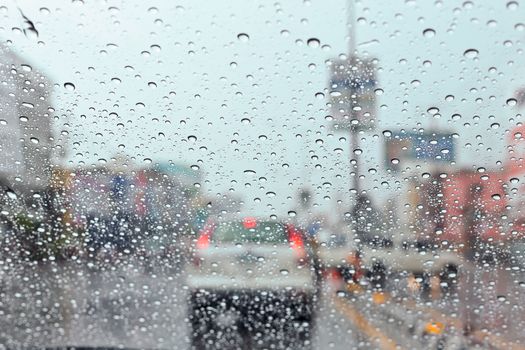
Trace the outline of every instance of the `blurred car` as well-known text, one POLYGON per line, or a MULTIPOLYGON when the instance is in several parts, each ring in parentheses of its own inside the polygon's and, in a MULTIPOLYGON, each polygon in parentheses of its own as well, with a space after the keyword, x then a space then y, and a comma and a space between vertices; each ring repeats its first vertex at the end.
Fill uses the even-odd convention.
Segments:
POLYGON ((360 264, 356 246, 349 233, 345 232, 338 232, 323 228, 318 232, 319 248, 319 257, 323 269, 326 274, 335 274, 343 279, 348 283, 352 282, 357 283, 360 276, 360 264))
POLYGON ((385 288, 386 279, 389 274, 400 275, 410 275, 415 277, 420 282, 424 289, 430 288, 430 278, 434 276, 439 278, 441 288, 444 290, 452 289, 456 285, 459 268, 463 262, 462 258, 455 252, 437 249, 433 244, 425 241, 405 241, 398 245, 387 239, 385 239, 364 245, 361 249, 362 257, 362 264, 374 287, 385 288))
POLYGON ((257 341, 258 336, 264 337, 264 330, 273 322, 272 327, 281 327, 290 334, 302 334, 302 338, 308 342, 314 317, 315 287, 315 273, 312 268, 312 259, 307 252, 304 234, 294 226, 276 221, 263 221, 252 218, 247 218, 237 221, 209 221, 198 235, 192 264, 188 264, 188 278, 187 283, 190 289, 190 316, 193 332, 193 347, 204 348, 206 343, 227 339, 226 333, 236 337, 251 334, 240 339, 229 340, 243 342, 243 347, 251 347, 244 342, 257 341), (211 340, 214 333, 213 329, 221 329, 223 336, 218 339, 211 340))

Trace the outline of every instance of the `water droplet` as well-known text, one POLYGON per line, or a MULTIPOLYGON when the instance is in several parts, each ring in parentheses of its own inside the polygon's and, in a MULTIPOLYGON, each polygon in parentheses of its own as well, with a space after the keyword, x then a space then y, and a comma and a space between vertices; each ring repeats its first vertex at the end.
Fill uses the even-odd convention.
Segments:
POLYGON ((492 129, 498 129, 500 126, 500 124, 498 123, 492 123, 491 126, 492 129))
POLYGON ((157 86, 158 85, 154 82, 148 82, 148 87, 152 88, 156 88, 157 86))
POLYGON ((502 197, 498 194, 494 194, 491 196, 493 200, 500 200, 501 198, 502 197))
POLYGON ((244 173, 250 175, 255 175, 256 173, 256 171, 249 169, 245 170, 244 169, 244 173))
POLYGON ((475 49, 468 49, 462 54, 467 58, 472 59, 477 57, 479 53, 479 51, 475 49))
POLYGON ((392 134, 393 133, 389 130, 385 130, 382 132, 385 137, 390 137, 392 134))
POLYGON ((378 88, 374 90, 374 93, 379 96, 380 94, 381 96, 384 92, 384 90, 380 88, 378 88))
POLYGON ((514 98, 509 98, 508 100, 507 98, 506 104, 511 107, 515 106, 517 104, 517 100, 514 98))
POLYGON ((191 136, 188 136, 188 140, 192 142, 196 142, 197 141, 197 137, 193 135, 189 135, 191 136))
POLYGON ((251 123, 251 120, 248 118, 243 118, 242 120, 241 118, 241 123, 247 125, 251 123))
POLYGON ((514 1, 509 1, 506 6, 509 10, 513 11, 517 9, 518 9, 519 5, 518 2, 514 1))
POLYGON ((288 275, 289 273, 289 271, 285 269, 281 269, 280 272, 281 275, 288 275))
POLYGON ((70 82, 66 82, 65 84, 64 82, 64 88, 69 91, 74 91, 76 87, 75 86, 74 84, 70 82))
POLYGON ((321 92, 317 92, 315 95, 316 98, 319 99, 323 99, 325 96, 325 94, 321 92))
POLYGON ((399 164, 399 159, 395 158, 392 158, 391 161, 391 163, 395 165, 399 164))
POLYGON ((516 184, 520 181, 519 180, 518 178, 511 178, 510 181, 511 183, 516 184))
POLYGON ((151 164, 152 163, 152 159, 148 158, 144 158, 143 162, 147 164, 151 164))
POLYGON ((16 194, 16 193, 11 190, 6 190, 6 192, 7 196, 11 199, 16 199, 18 198, 16 194))
POLYGON ((31 137, 30 139, 31 143, 36 144, 40 143, 39 142, 39 139, 34 137, 31 137))
POLYGON ((434 29, 430 28, 428 28, 423 31, 423 35, 427 38, 431 38, 435 36, 436 33, 434 29))
POLYGON ((434 115, 438 113, 439 113, 439 109, 436 107, 431 107, 427 109, 427 112, 432 115, 434 115))
POLYGON ((307 41, 307 45, 310 47, 314 48, 318 48, 320 45, 320 40, 316 38, 309 38, 307 41))
POLYGON ((245 33, 239 33, 237 36, 238 40, 240 40, 242 42, 248 42, 250 39, 249 35, 245 33))
POLYGON ((493 28, 497 26, 497 21, 495 20, 490 20, 487 22, 487 26, 493 28))
POLYGON ((32 67, 31 66, 26 64, 22 64, 21 66, 24 71, 26 72, 30 72, 32 71, 32 67))
POLYGON ((22 102, 21 105, 28 108, 32 108, 30 109, 34 108, 34 104, 27 102, 22 102))
POLYGON ((288 216, 291 217, 295 217, 296 216, 296 212, 294 211, 288 211, 288 216))

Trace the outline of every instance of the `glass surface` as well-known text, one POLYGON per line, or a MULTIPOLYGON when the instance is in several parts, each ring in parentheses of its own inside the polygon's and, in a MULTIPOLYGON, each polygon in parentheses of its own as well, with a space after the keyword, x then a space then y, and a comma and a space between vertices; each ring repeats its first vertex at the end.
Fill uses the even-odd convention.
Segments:
POLYGON ((80 348, 102 349, 523 349, 525 345, 525 5, 522 0, 299 0, 277 1, 102 0, 1 0, 0 5, 0 349, 80 348))

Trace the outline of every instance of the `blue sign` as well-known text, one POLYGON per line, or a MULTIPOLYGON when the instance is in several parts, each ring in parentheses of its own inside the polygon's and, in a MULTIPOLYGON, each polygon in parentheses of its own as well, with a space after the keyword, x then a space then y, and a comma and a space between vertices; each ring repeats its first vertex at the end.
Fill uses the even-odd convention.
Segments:
POLYGON ((391 161, 397 158, 400 162, 404 159, 429 161, 432 162, 450 162, 455 160, 455 145, 451 134, 436 132, 428 132, 422 133, 414 132, 401 131, 394 132, 385 139, 386 153, 386 163, 388 168, 395 169, 397 164, 391 161))

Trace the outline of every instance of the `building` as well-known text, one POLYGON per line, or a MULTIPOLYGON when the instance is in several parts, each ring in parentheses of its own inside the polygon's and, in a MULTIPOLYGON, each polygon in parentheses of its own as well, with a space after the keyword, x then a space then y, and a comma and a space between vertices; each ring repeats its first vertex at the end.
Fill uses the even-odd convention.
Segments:
POLYGON ((51 157, 53 150, 53 143, 51 95, 51 85, 46 76, 39 72, 29 63, 6 47, 0 45, 0 180, 2 184, 10 187, 17 192, 27 194, 45 189, 48 185, 50 177, 51 157))

